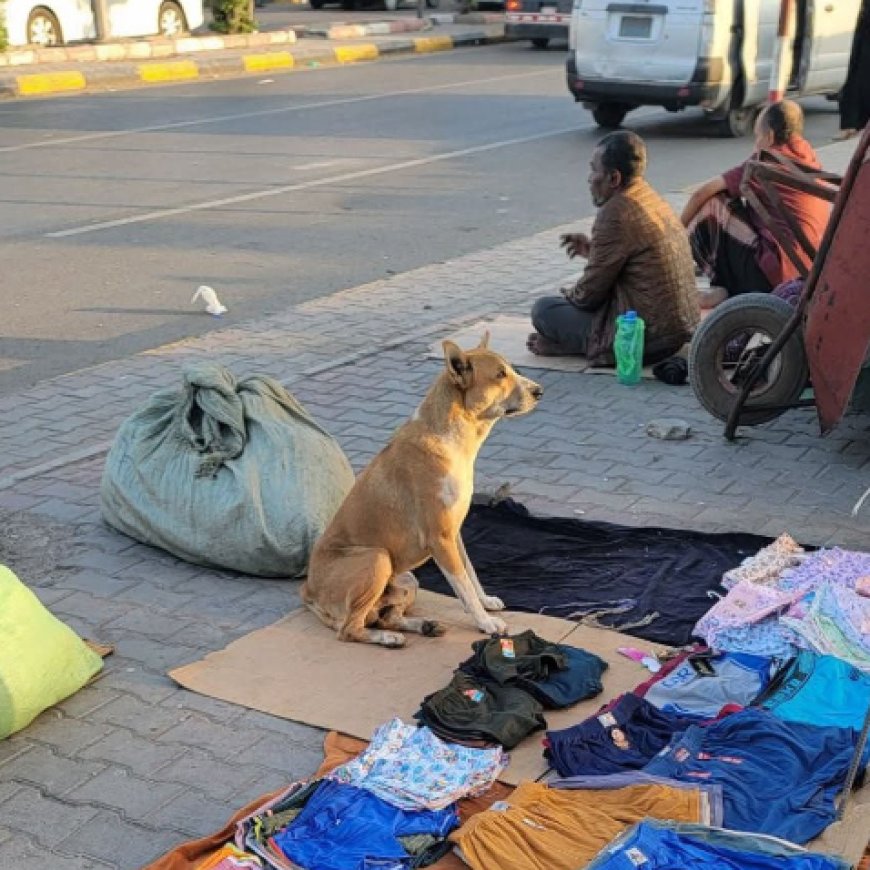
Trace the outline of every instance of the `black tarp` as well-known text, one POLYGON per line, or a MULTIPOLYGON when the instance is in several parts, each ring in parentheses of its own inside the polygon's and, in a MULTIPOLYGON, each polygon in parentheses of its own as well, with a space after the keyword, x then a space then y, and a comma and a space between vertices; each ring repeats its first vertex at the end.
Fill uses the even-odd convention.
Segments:
MULTIPOLYGON (((770 542, 770 538, 744 533, 713 534, 657 527, 633 527, 569 518, 534 516, 522 505, 508 498, 495 504, 473 504, 461 532, 472 563, 487 593, 501 597, 509 609, 577 619, 593 614, 601 624, 656 643, 672 645, 687 644, 694 624, 716 602, 707 592, 723 593, 721 575, 770 542)), ((432 561, 415 572, 423 588, 447 594, 452 591, 432 561)))

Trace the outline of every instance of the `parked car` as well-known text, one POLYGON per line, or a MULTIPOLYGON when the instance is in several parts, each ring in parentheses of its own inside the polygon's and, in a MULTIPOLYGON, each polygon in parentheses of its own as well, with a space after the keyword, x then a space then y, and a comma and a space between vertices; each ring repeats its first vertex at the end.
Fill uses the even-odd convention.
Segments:
MULTIPOLYGON (((596 122, 604 128, 618 128, 628 112, 642 105, 662 106, 671 112, 698 105, 719 125, 724 135, 737 136, 750 131, 754 114, 767 98, 774 57, 781 0, 576 0, 572 16, 566 83, 575 100, 591 111, 596 122)), ((790 96, 837 95, 846 79, 851 44, 861 0, 798 0, 796 33, 788 91, 790 96)))
MULTIPOLYGON (((3 6, 10 45, 53 46, 95 38, 97 34, 91 0, 5 0, 3 6)), ((203 0, 107 0, 109 25, 111 36, 124 38, 162 35, 166 37, 176 37, 203 24, 203 0)))
POLYGON ((519 39, 529 39, 536 48, 543 49, 547 48, 551 40, 568 40, 573 0, 507 0, 505 7, 505 33, 508 38, 519 39))

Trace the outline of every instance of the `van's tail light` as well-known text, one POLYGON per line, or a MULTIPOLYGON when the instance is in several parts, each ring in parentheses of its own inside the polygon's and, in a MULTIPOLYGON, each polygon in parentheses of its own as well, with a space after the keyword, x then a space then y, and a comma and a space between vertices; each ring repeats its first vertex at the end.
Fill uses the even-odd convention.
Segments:
POLYGON ((507 0, 505 7, 507 11, 512 11, 514 12, 522 10, 522 0, 507 0))

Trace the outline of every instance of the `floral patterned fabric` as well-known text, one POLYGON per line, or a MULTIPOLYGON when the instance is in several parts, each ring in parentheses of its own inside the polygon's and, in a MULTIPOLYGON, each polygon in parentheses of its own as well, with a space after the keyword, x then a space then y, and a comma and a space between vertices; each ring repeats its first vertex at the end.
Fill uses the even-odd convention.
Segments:
POLYGON ((329 776, 339 782, 367 790, 393 806, 403 809, 442 809, 467 796, 480 794, 490 787, 508 763, 508 756, 501 748, 479 749, 444 742, 427 728, 407 725, 396 717, 377 729, 368 748, 357 758, 335 769, 329 776))

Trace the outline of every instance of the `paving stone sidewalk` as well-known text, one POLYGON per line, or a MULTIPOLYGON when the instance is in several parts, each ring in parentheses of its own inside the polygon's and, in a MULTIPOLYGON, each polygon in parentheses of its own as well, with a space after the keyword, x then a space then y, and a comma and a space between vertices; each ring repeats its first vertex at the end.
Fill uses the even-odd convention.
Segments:
MULTIPOLYGON (((573 272, 557 246, 560 228, 300 305, 286 312, 56 379, 0 400, 0 560, 9 564, 57 615, 85 636, 118 646, 102 678, 0 745, 0 868, 32 869, 138 868, 179 841, 209 833, 248 799, 313 771, 320 760, 320 731, 182 691, 165 676, 167 669, 196 659, 298 606, 297 583, 254 579, 187 564, 111 532, 98 517, 98 486, 107 447, 119 423, 157 388, 178 384, 184 363, 206 357, 224 362, 237 374, 264 372, 281 379, 340 442, 359 469, 413 410, 441 364, 425 355, 429 344, 487 314, 527 312, 532 299, 568 280, 573 272)), ((535 371, 547 393, 534 415, 497 425, 479 460, 479 488, 509 483, 515 496, 540 511, 631 523, 776 534, 784 530, 809 543, 867 547, 870 508, 853 519, 849 510, 870 482, 870 419, 850 415, 831 437, 821 440, 811 411, 792 411, 770 425, 746 430, 734 445, 721 440, 721 425, 701 411, 689 390, 646 381, 634 388, 619 387, 611 377, 535 371), (644 433, 648 420, 676 416, 692 424, 693 437, 679 443, 654 440, 644 433)))

